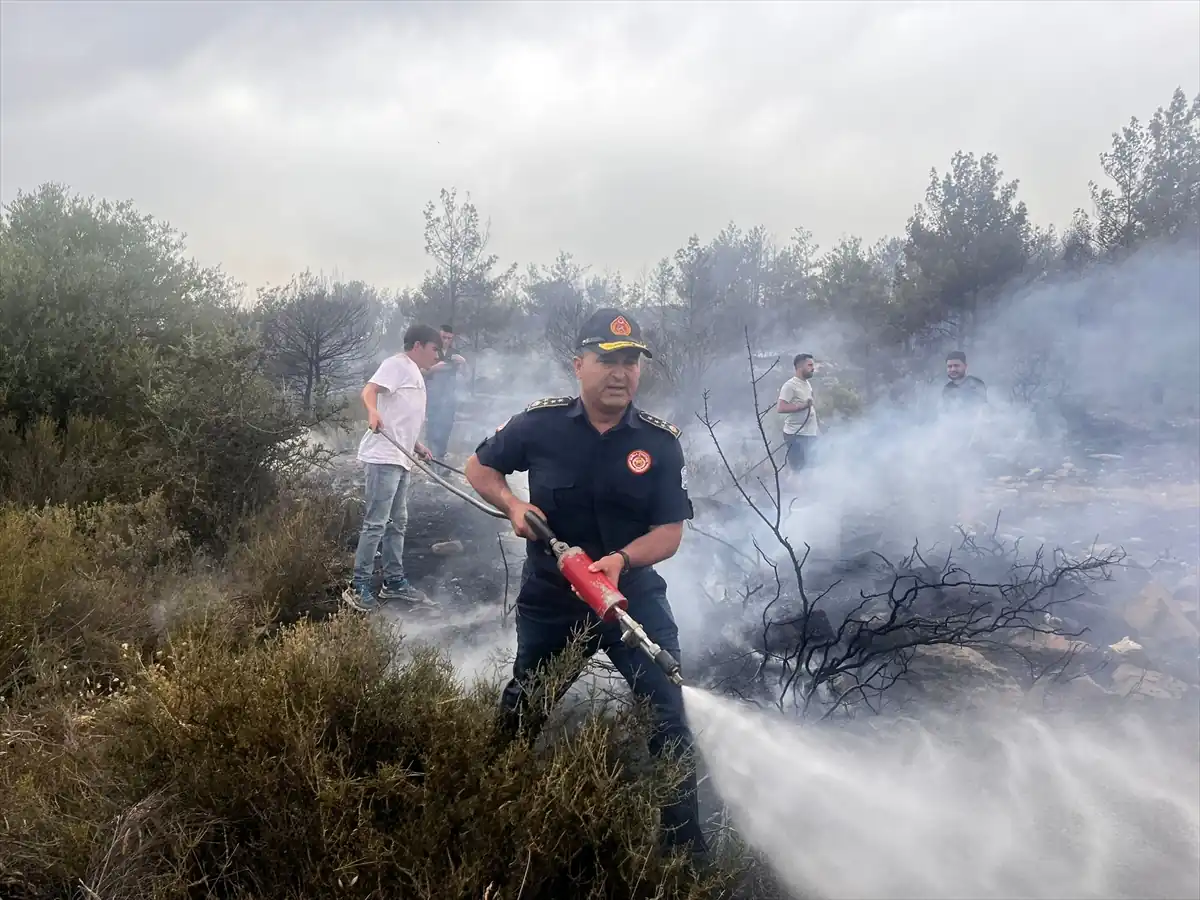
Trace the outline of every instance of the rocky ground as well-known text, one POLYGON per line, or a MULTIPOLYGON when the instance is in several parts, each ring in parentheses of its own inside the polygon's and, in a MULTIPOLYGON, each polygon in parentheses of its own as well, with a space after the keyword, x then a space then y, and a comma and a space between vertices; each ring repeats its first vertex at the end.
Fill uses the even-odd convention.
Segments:
POLYGON ((1063 610, 1065 631, 1088 629, 1076 646, 1062 638, 1047 639, 1051 650, 1076 649, 1083 667, 1087 656, 1104 667, 1087 681, 1119 694, 1181 699, 1195 696, 1200 680, 1200 464, 1195 448, 1200 447, 1194 422, 1152 432, 1114 425, 1077 441, 1073 454, 1055 462, 996 477, 985 500, 990 508, 1010 507, 1013 521, 995 529, 1003 540, 1023 539, 1032 544, 1053 543, 1057 534, 1073 535, 1062 545, 1073 553, 1122 551, 1126 558, 1112 570, 1112 579, 1094 585, 1092 591, 1063 610))

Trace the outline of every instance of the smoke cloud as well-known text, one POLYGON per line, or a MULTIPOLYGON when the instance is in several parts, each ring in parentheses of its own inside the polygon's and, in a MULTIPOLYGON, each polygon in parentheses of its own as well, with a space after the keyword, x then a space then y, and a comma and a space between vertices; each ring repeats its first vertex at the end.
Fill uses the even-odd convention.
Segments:
MULTIPOLYGON (((1041 544, 1077 555, 1099 546, 1121 545, 1130 555, 1107 597, 1128 597, 1163 559, 1194 566, 1200 549, 1196 518, 1200 439, 1195 430, 1200 367, 1200 258, 1194 246, 1154 246, 1087 275, 1014 289, 976 329, 967 350, 971 372, 987 381, 990 407, 979 422, 939 413, 937 402, 951 337, 908 360, 913 374, 855 417, 824 416, 817 462, 783 493, 782 531, 800 551, 812 548, 804 577, 818 591, 834 583, 846 559, 877 553, 895 559, 918 543, 932 558, 945 559, 968 533, 992 530, 1032 552, 1041 544)), ((1196 896, 1200 866, 1200 789, 1196 728, 1128 704, 1094 720, 1014 706, 1011 695, 977 704, 970 719, 919 703, 897 717, 807 727, 695 689, 688 689, 688 708, 714 792, 737 826, 794 890, 830 897, 1196 896)), ((764 575, 754 543, 778 563, 784 554, 726 476, 695 397, 659 398, 683 429, 698 528, 724 543, 688 529, 680 553, 660 566, 681 632, 685 675, 705 653, 747 639, 748 626, 761 625, 762 603, 741 604, 737 591, 764 575)), ((749 372, 744 354, 734 346, 708 369, 709 413, 720 449, 762 510, 774 514, 763 488, 774 484, 750 405, 749 372)), ((481 391, 460 425, 460 445, 468 449, 535 398, 576 393, 572 379, 551 365, 533 372, 525 358, 489 353, 477 362, 481 391)), ((497 595, 464 615, 405 629, 411 638, 444 646, 467 678, 504 675, 516 642, 497 595)), ((755 348, 757 371, 781 362, 758 386, 760 408, 772 406, 796 351, 813 352, 824 365, 814 382, 819 413, 833 381, 854 385, 853 324, 833 322, 755 348)), ((1153 650, 1194 662, 1198 648, 1185 641, 1153 650)), ((506 542, 514 597, 523 543, 506 542)), ((768 411, 762 422, 773 445, 779 440, 779 416, 768 411)), ((527 498, 527 479, 519 473, 509 482, 527 498)), ((501 575, 496 559, 474 562, 501 575)), ((840 591, 850 598, 858 588, 850 578, 840 591)))

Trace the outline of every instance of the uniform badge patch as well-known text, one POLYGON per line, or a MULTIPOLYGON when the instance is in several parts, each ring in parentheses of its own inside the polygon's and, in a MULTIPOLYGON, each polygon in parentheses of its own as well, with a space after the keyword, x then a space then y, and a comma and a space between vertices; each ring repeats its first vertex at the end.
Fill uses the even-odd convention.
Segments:
POLYGON ((630 336, 632 331, 631 326, 627 319, 623 316, 619 316, 610 323, 610 330, 613 335, 617 336, 626 337, 630 336))
POLYGON ((639 475, 643 474, 649 470, 652 462, 651 457, 645 450, 635 450, 630 453, 627 458, 627 465, 630 471, 634 474, 639 475))

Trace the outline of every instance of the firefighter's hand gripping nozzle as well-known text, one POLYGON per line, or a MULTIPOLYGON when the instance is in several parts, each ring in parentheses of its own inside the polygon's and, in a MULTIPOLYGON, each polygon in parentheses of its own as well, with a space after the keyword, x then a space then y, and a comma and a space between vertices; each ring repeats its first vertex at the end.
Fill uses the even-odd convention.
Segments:
POLYGON ((640 649, 660 667, 674 684, 683 686, 680 665, 668 651, 657 645, 627 612, 628 600, 603 573, 587 571, 593 562, 581 548, 569 546, 554 535, 545 521, 531 511, 524 518, 538 538, 548 544, 556 559, 560 570, 579 597, 605 622, 617 622, 621 629, 623 642, 640 649))

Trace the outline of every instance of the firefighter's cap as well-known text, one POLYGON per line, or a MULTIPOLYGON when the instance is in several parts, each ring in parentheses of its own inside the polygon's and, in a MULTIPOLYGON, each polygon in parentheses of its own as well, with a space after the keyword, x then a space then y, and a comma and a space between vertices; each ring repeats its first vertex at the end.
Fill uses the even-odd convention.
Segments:
POLYGON ((591 350, 598 353, 607 353, 630 348, 638 349, 650 359, 653 355, 643 339, 640 327, 635 319, 630 315, 614 308, 603 308, 593 313, 583 324, 579 332, 576 345, 578 350, 591 350))

